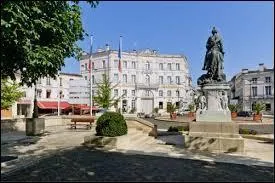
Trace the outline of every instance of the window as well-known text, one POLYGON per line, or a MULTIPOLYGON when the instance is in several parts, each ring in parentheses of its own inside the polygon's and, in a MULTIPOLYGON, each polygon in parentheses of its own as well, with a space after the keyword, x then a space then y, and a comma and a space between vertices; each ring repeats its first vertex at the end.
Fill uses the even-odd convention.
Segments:
POLYGON ((102 67, 105 68, 106 68, 106 64, 104 59, 102 62, 102 67))
POLYGON ((84 65, 82 63, 81 68, 84 69, 84 65))
POLYGON ((106 74, 102 74, 102 82, 106 76, 106 74))
POLYGON ((92 96, 94 96, 95 92, 96 91, 92 90, 92 96))
POLYGON ((136 62, 133 61, 132 64, 132 68, 135 69, 136 69, 136 62))
POLYGON ((168 76, 167 78, 167 82, 168 84, 172 84, 172 81, 171 76, 168 76))
POLYGON ((114 89, 114 96, 118 96, 118 89, 114 89))
POLYGON ((84 76, 85 80, 87 80, 87 76, 84 76))
POLYGON ((267 111, 271 111, 271 104, 270 103, 266 103, 265 106, 265 110, 267 111))
POLYGON ((127 90, 123 90, 123 96, 126 97, 127 97, 127 90))
POLYGON ((178 76, 176 76, 176 82, 179 86, 180 82, 180 77, 178 76))
POLYGON ((176 107, 179 108, 179 102, 176 102, 176 107))
POLYGON ((72 78, 69 79, 70 81, 75 79, 72 78))
POLYGON ((26 92, 24 90, 22 93, 23 96, 21 97, 26 97, 26 92))
POLYGON ((95 79, 93 74, 92 77, 92 84, 95 84, 95 79))
POLYGON ((265 77, 265 81, 266 83, 270 83, 271 81, 271 77, 265 77))
POLYGON ((148 96, 149 98, 150 94, 149 90, 146 90, 146 96, 148 96))
POLYGON ((92 62, 92 68, 90 69, 94 70, 95 69, 94 65, 94 62, 92 62))
POLYGON ((41 98, 42 91, 43 90, 39 89, 37 91, 37 98, 41 98))
POLYGON ((59 80, 60 78, 60 86, 62 86, 62 78, 60 76, 59 80))
POLYGON ((159 84, 163 84, 163 76, 159 76, 159 84))
POLYGON ((88 70, 88 66, 86 62, 85 65, 85 70, 88 70))
POLYGON ((132 96, 135 96, 135 90, 132 90, 132 96))
POLYGON ((123 61, 123 68, 127 68, 127 61, 123 61))
POLYGON ((118 68, 118 60, 114 60, 114 67, 117 68, 118 68))
POLYGON ((41 78, 39 78, 37 82, 37 84, 41 84, 41 78))
POLYGON ((176 70, 180 70, 180 64, 178 63, 176 63, 176 70))
POLYGON ((180 91, 178 89, 176 92, 176 96, 179 97, 180 95, 180 91))
POLYGON ((118 82, 119 78, 118 80, 118 74, 116 74, 118 73, 114 74, 114 81, 117 82, 118 82))
POLYGON ((51 94, 51 90, 47 90, 46 93, 46 98, 50 98, 51 94))
POLYGON ((149 75, 146 75, 145 81, 148 86, 150 83, 150 79, 149 75))
POLYGON ((46 85, 50 85, 50 78, 48 76, 46 80, 46 85))
POLYGON ((62 90, 60 90, 60 96, 59 94, 60 98, 64 98, 64 95, 62 90))
POLYGON ((168 66, 168 70, 172 70, 172 66, 171 63, 168 63, 167 68, 168 66))
POLYGON ((163 91, 161 90, 159 90, 159 96, 162 97, 163 97, 163 91))
POLYGON ((170 98, 171 94, 171 90, 168 90, 167 92, 167 96, 169 96, 170 98))
POLYGON ((127 75, 125 74, 123 74, 123 82, 126 83, 127 83, 127 75))
POLYGON ((252 87, 252 95, 253 97, 257 96, 257 87, 252 87))
POLYGON ((253 84, 257 84, 257 78, 252 78, 252 82, 253 84))
POLYGON ((265 86, 265 91, 266 95, 271 95, 271 86, 265 86))
POLYGON ((159 65, 159 69, 162 70, 163 70, 163 63, 160 63, 159 65))
POLYGON ((150 65, 148 61, 146 63, 146 70, 149 70, 150 69, 150 65))
POLYGON ((132 75, 131 77, 133 85, 135 82, 136 84, 136 75, 132 75))
POLYGON ((134 103, 136 103, 134 99, 133 101, 132 99, 131 108, 134 109, 136 108, 136 104, 134 103))
POLYGON ((159 109, 163 109, 163 102, 159 102, 159 109))

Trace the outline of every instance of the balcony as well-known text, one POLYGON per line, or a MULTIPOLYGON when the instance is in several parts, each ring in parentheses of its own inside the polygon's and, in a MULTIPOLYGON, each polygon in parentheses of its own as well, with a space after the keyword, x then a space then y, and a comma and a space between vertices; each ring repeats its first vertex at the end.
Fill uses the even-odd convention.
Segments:
POLYGON ((135 86, 136 89, 156 89, 156 91, 159 87, 159 84, 157 83, 148 84, 140 83, 136 83, 135 86))

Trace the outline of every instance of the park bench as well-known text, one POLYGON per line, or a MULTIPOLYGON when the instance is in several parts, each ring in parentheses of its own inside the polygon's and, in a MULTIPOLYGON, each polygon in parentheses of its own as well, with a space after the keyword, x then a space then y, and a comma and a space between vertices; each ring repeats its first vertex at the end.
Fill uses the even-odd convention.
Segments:
POLYGON ((87 126, 88 129, 91 129, 92 125, 92 122, 93 124, 95 120, 94 117, 82 117, 80 118, 72 118, 71 120, 71 124, 68 125, 72 126, 70 127, 76 129, 76 126, 78 125, 82 126, 80 125, 83 125, 87 126))

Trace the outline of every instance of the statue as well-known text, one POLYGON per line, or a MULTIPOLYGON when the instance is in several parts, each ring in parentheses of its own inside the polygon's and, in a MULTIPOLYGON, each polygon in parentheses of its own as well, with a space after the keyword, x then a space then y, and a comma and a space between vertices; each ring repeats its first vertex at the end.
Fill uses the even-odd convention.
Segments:
POLYGON ((224 73, 223 72, 224 67, 223 64, 224 60, 223 60, 225 51, 224 53, 223 47, 222 40, 217 31, 213 26, 212 32, 212 36, 209 37, 206 44, 206 49, 207 49, 202 70, 206 70, 207 72, 208 73, 202 75, 197 81, 198 85, 209 83, 226 81, 226 78, 224 73))
POLYGON ((220 93, 220 97, 221 107, 223 110, 228 110, 228 99, 226 93, 225 95, 225 91, 221 91, 220 93))
POLYGON ((204 110, 206 110, 206 98, 203 94, 199 96, 199 109, 204 110))

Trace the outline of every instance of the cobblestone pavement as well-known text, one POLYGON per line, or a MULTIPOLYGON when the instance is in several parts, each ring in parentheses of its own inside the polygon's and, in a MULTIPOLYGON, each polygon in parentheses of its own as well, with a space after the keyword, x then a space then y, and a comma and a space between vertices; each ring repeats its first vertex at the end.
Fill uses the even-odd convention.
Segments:
POLYGON ((128 181, 225 181, 229 182, 234 181, 273 181, 274 175, 273 167, 251 166, 235 164, 200 161, 196 160, 182 159, 163 157, 144 155, 125 154, 116 152, 109 152, 102 150, 97 150, 92 148, 82 147, 78 147, 71 150, 60 152, 50 157, 44 159, 30 167, 15 172, 5 177, 1 176, 1 181, 121 181, 119 182, 128 181))

